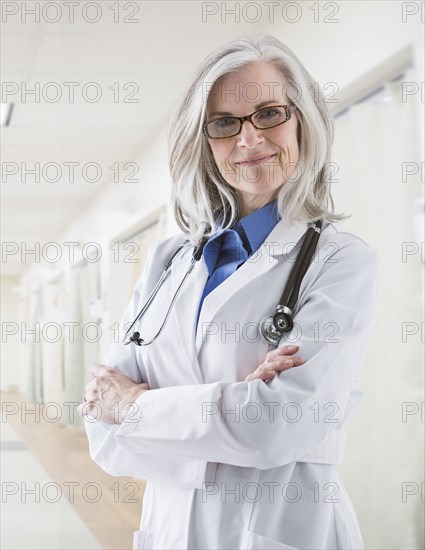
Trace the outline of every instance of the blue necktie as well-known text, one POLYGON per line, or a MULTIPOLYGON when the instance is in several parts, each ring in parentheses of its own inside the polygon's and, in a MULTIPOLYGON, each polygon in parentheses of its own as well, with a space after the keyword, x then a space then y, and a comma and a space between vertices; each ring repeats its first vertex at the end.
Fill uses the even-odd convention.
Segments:
POLYGON ((209 273, 209 277, 203 291, 198 310, 197 325, 203 302, 206 296, 232 274, 246 261, 249 255, 243 243, 245 241, 247 247, 251 253, 249 243, 240 223, 236 223, 233 229, 229 229, 223 230, 209 240, 206 244, 203 252, 203 256, 209 273))

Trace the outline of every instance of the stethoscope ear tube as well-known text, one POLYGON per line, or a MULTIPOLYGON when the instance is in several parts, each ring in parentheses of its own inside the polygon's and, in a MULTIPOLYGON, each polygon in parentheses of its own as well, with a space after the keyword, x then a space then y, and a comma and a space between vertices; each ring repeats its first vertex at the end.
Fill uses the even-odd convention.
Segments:
POLYGON ((209 238, 209 236, 205 236, 201 239, 200 243, 195 250, 193 254, 193 263, 195 263, 200 260, 201 257, 203 252, 204 247, 209 238))
MULTIPOLYGON (((173 254, 169 261, 166 264, 160 278, 149 296, 147 301, 137 316, 134 320, 131 325, 127 330, 123 340, 124 345, 127 345, 133 342, 137 345, 141 346, 143 345, 147 345, 141 337, 139 331, 134 331, 132 335, 128 337, 133 328, 147 310, 154 299, 167 275, 173 261, 173 260, 178 253, 185 245, 187 241, 178 248, 173 254)), ((159 332, 161 332, 163 325, 162 325, 159 332)), ((169 311, 167 313, 167 319, 169 311)))
POLYGON ((134 331, 132 335, 128 337, 136 323, 138 322, 149 307, 158 292, 160 287, 165 279, 175 257, 178 253, 189 241, 186 240, 174 253, 166 264, 163 272, 160 278, 145 304, 127 331, 124 337, 123 342, 126 346, 132 342, 139 346, 147 346, 154 342, 159 336, 163 330, 179 293, 187 278, 193 269, 195 264, 202 256, 204 247, 209 237, 205 234, 196 247, 195 247, 189 267, 186 272, 173 297, 164 319, 157 333, 148 341, 144 341, 141 337, 139 331, 134 331))

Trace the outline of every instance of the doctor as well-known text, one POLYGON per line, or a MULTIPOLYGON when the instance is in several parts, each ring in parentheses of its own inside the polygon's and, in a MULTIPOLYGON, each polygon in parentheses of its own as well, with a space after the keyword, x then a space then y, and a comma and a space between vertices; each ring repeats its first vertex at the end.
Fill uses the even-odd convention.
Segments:
POLYGON ((240 38, 215 50, 199 67, 174 116, 169 135, 169 153, 175 215, 182 232, 152 245, 144 270, 121 321, 123 334, 146 302, 170 257, 181 247, 151 306, 138 322, 137 329, 145 343, 154 336, 165 317, 171 301, 191 262, 193 249, 205 232, 207 240, 200 259, 184 284, 161 334, 151 345, 112 343, 103 365, 93 365, 80 413, 85 417, 91 458, 109 473, 147 479, 140 529, 134 536, 134 549, 362 549, 363 543, 355 512, 336 469, 343 459, 347 426, 363 395, 357 382, 371 329, 376 303, 377 256, 374 250, 339 223, 343 217, 334 213, 326 165, 330 158, 333 129, 332 119, 322 95, 318 95, 312 78, 291 50, 270 35, 240 38), (301 283, 292 329, 281 338, 276 349, 263 338, 258 323, 274 311, 311 222, 323 218, 323 226, 313 259, 301 283))

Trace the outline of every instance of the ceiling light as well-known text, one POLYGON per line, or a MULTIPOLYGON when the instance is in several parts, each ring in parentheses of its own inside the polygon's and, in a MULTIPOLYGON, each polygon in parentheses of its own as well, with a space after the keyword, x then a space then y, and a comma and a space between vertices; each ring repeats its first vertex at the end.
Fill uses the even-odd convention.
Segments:
POLYGON ((1 106, 0 121, 0 125, 1 127, 5 126, 9 126, 13 109, 13 103, 3 103, 2 101, 1 106))

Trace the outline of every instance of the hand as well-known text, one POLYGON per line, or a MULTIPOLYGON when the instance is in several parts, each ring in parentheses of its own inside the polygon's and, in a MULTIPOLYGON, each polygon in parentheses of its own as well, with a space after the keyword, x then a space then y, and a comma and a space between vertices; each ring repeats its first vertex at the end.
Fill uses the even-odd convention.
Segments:
POLYGON ((111 423, 122 423, 125 417, 129 412, 137 398, 143 393, 149 389, 148 383, 138 384, 125 375, 114 369, 101 364, 93 364, 89 371, 93 379, 86 386, 84 398, 84 403, 80 404, 77 410, 81 416, 90 415, 99 420, 111 423))
POLYGON ((287 356, 293 354, 298 350, 298 346, 285 346, 277 348, 267 353, 266 359, 263 363, 259 365, 255 371, 246 377, 245 381, 251 381, 256 379, 260 379, 264 381, 270 380, 275 376, 277 372, 281 372, 290 368, 301 365, 305 362, 302 358, 293 356, 295 357, 288 358, 287 356))

